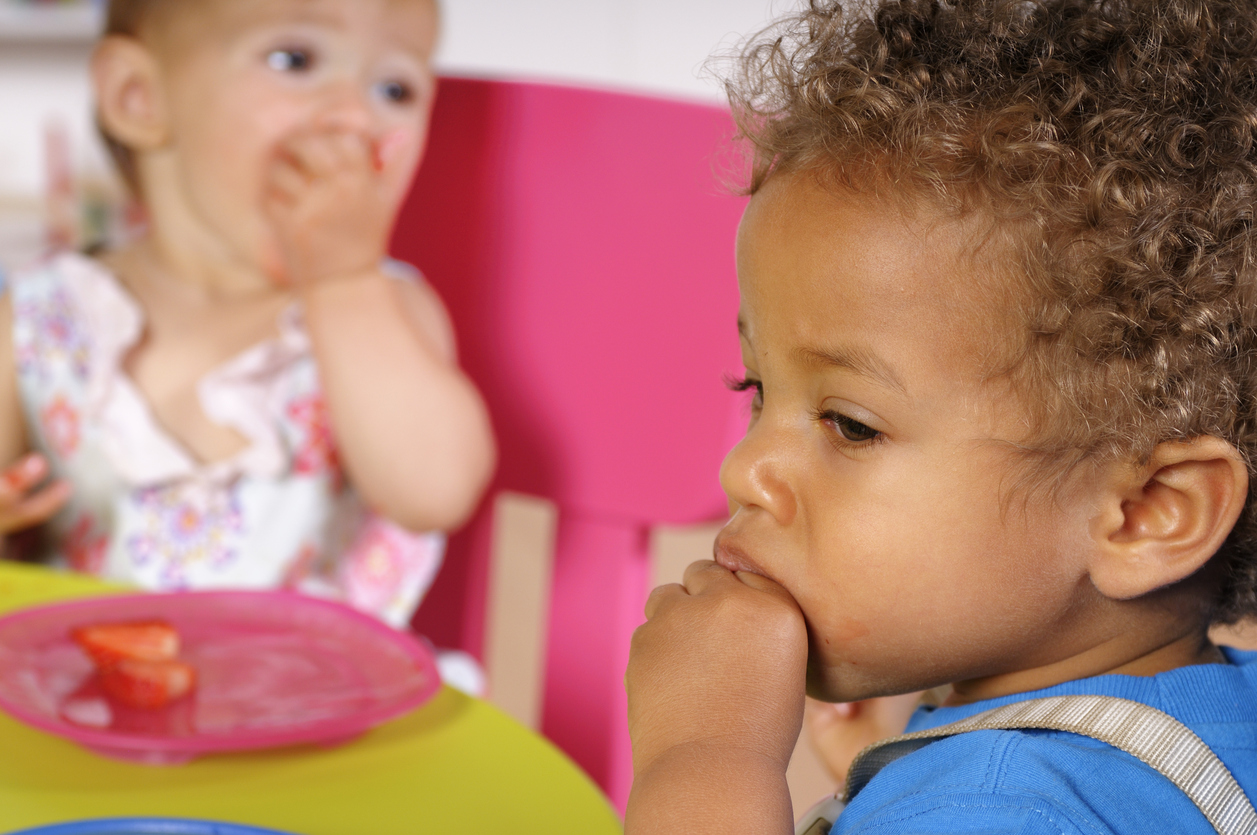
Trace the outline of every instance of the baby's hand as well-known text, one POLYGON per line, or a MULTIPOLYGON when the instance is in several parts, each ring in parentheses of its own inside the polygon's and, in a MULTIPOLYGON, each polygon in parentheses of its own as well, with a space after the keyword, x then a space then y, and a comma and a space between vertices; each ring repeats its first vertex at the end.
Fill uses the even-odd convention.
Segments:
POLYGON ((635 773, 640 774, 668 751, 690 745, 711 757, 736 749, 780 764, 782 779, 802 723, 808 645, 804 618, 792 596, 774 581, 744 571, 736 574, 711 561, 701 561, 688 566, 683 583, 655 588, 646 605, 647 622, 634 633, 626 681, 635 773))
POLYGON ((58 481, 46 486, 38 487, 48 476, 49 470, 46 458, 37 454, 29 454, 0 473, 0 536, 35 526, 49 519, 64 505, 71 495, 71 487, 68 482, 58 481))
POLYGON ((280 147, 271 165, 263 204, 274 230, 273 251, 263 254, 265 270, 279 283, 291 286, 310 285, 329 278, 349 276, 376 270, 385 251, 402 188, 392 167, 401 137, 391 135, 378 143, 360 133, 337 129, 320 129, 294 134, 280 147))

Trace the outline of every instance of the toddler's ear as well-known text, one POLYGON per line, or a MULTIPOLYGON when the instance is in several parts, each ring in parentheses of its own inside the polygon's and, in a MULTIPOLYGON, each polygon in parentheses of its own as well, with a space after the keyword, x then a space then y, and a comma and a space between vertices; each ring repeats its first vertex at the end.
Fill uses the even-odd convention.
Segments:
POLYGON ((1234 446, 1216 437, 1206 436, 1187 442, 1169 442, 1158 445, 1146 466, 1112 469, 1094 534, 1097 548, 1090 565, 1090 576, 1097 589, 1109 599, 1131 599, 1187 578, 1203 566, 1222 545, 1242 511, 1248 492, 1248 470, 1234 446))
POLYGON ((167 141, 166 116, 162 102, 160 68, 154 55, 139 40, 121 36, 107 36, 100 41, 92 57, 91 74, 100 124, 105 133, 122 145, 137 150, 151 150, 159 147, 167 141))

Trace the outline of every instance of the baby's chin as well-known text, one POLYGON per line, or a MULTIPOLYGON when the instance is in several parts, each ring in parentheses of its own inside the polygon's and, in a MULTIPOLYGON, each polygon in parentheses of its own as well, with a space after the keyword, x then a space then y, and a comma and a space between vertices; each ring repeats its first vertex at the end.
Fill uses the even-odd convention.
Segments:
POLYGON ((859 701, 887 696, 893 696, 928 689, 939 684, 909 681, 889 673, 882 675, 873 674, 850 665, 837 666, 816 661, 816 653, 812 651, 809 655, 806 678, 806 695, 816 700, 834 703, 859 701))
POLYGON ((854 685, 849 676, 844 676, 814 663, 813 658, 809 657, 806 679, 806 694, 811 698, 826 702, 849 702, 872 697, 862 694, 865 689, 854 685))

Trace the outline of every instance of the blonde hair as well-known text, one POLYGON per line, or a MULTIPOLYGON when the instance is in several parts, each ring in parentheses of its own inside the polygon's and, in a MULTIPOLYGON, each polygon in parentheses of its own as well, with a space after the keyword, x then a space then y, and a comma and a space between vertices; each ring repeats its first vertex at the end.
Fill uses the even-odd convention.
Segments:
POLYGON ((105 23, 104 34, 116 34, 138 36, 141 28, 155 9, 171 5, 171 0, 109 0, 105 23))

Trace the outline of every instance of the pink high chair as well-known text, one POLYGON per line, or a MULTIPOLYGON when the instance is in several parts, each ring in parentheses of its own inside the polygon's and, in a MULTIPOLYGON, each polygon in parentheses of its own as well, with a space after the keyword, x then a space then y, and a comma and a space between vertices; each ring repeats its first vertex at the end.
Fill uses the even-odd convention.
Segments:
MULTIPOLYGON (((420 267, 447 303, 458 331, 462 363, 488 400, 500 446, 500 466, 488 497, 468 527, 451 539, 446 565, 413 623, 439 646, 458 647, 484 659, 493 555, 512 544, 494 538, 494 511, 505 493, 542 497, 558 507, 544 656, 541 730, 582 766, 623 810, 632 779, 623 679, 632 631, 642 621, 651 570, 650 531, 658 525, 684 525, 723 518, 726 504, 718 482, 718 464, 746 423, 745 398, 729 392, 722 378, 741 369, 736 327, 735 230, 745 203, 721 183, 734 128, 727 113, 717 108, 614 93, 532 84, 444 78, 438 95, 427 156, 395 231, 393 254, 420 267)), ((496 680, 490 658, 490 694, 511 684, 496 680)), ((499 630, 527 630, 527 624, 498 623, 499 630)), ((514 590, 507 582, 498 597, 508 601, 514 590)))

